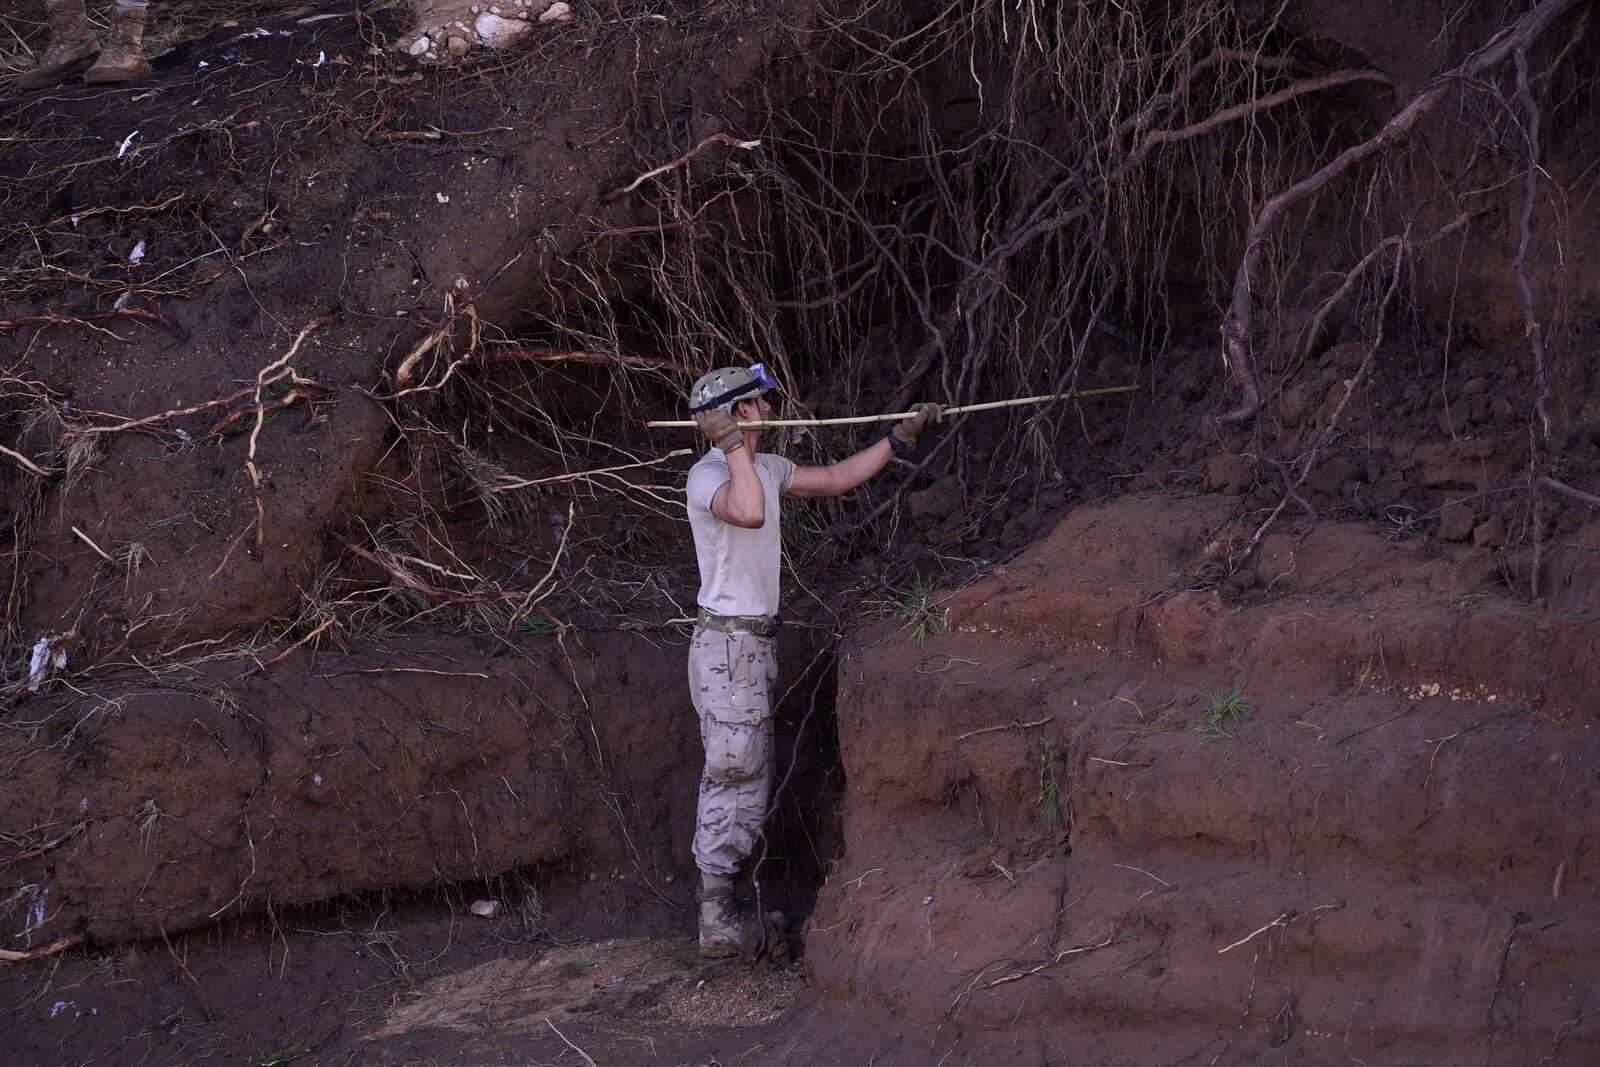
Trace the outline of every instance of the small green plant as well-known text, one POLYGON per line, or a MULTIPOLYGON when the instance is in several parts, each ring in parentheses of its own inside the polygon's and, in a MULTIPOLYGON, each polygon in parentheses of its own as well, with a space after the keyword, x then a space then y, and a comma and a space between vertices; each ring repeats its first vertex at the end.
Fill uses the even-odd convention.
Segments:
POLYGON ((292 1061, 308 1050, 300 1047, 291 1047, 264 1055, 253 1063, 251 1067, 279 1067, 292 1061))
POLYGON ((538 636, 545 636, 555 633, 556 627, 554 623, 545 616, 526 616, 519 622, 518 627, 522 632, 538 636))
POLYGON ((568 980, 579 978, 591 969, 599 965, 597 960, 574 960, 561 964, 558 969, 558 974, 561 979, 568 980))
POLYGON ((682 947, 673 952, 671 959, 672 963, 683 970, 690 971, 697 969, 702 963, 693 947, 682 947))
POLYGON ((1240 687, 1234 686, 1226 696, 1211 695, 1206 708, 1196 729, 1203 743, 1217 742, 1231 737, 1226 728, 1226 722, 1240 723, 1246 718, 1248 707, 1246 696, 1240 687))
POLYGON ((1063 819, 1059 773, 1059 765, 1054 751, 1047 743, 1041 742, 1040 777, 1040 787, 1039 802, 1041 815, 1047 825, 1053 830, 1061 829, 1063 819))
MULTIPOLYGON (((258 418, 254 410, 256 403, 256 394, 253 388, 236 411, 247 413, 223 426, 219 433, 224 438, 251 433, 254 429, 258 418)), ((282 400, 295 385, 292 376, 287 373, 261 387, 259 397, 262 404, 270 404, 282 400)), ((277 420, 285 411, 284 407, 262 411, 259 418, 263 427, 277 420)), ((300 369, 296 361, 290 361, 289 368, 297 374, 300 369)))
POLYGON ((931 597, 937 586, 937 580, 933 575, 925 576, 919 571, 914 573, 908 588, 902 592, 898 601, 898 609, 902 617, 908 621, 912 628, 908 640, 919 645, 940 632, 943 626, 942 612, 931 603, 931 597))

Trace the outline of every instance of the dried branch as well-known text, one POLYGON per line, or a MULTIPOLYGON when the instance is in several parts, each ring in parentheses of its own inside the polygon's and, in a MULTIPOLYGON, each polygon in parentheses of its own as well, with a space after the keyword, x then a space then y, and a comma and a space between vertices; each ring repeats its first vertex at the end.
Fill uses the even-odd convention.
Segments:
POLYGON ((0 949, 0 962, 28 962, 46 958, 83 943, 86 939, 86 935, 82 933, 74 933, 58 939, 44 946, 26 950, 18 950, 0 949))
POLYGON ((40 478, 48 478, 58 472, 42 467, 21 453, 0 444, 0 453, 10 457, 31 473, 40 478))

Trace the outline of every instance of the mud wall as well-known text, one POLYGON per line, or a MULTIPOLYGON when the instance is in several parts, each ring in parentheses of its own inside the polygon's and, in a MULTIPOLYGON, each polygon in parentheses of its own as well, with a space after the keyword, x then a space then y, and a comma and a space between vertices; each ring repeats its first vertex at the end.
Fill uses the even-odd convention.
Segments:
POLYGON ((1046 539, 991 576, 939 601, 946 629, 918 644, 906 619, 861 630, 841 658, 840 733, 848 783, 845 854, 830 878, 807 933, 808 965, 825 1016, 847 1031, 878 1011, 907 1020, 896 1056, 999 1049, 1109 1064, 1288 1056, 1302 1063, 1590 1062, 1600 1045, 1591 996, 1600 914, 1596 795, 1600 756, 1592 701, 1596 632, 1586 611, 1540 616, 1467 579, 1454 609, 1446 597, 1414 598, 1470 559, 1430 560, 1347 527, 1295 546, 1297 564, 1284 595, 1192 593, 1187 581, 1227 511, 1216 500, 1152 497, 1076 511, 1046 539), (1539 686, 1563 674, 1568 700, 1536 710, 1539 686))

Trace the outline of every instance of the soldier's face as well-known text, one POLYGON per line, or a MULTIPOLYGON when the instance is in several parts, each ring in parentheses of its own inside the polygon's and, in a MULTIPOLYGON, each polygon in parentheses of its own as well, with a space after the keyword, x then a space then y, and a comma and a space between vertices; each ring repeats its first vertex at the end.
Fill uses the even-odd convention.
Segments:
MULTIPOLYGON (((760 421, 772 418, 775 410, 765 394, 752 400, 742 401, 737 405, 737 418, 741 421, 760 421)), ((747 431, 759 435, 766 432, 766 428, 747 431)))

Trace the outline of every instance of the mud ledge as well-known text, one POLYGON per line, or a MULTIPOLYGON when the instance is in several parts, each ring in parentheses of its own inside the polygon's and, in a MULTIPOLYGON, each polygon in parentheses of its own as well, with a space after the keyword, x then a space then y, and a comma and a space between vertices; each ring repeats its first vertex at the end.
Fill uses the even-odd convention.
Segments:
POLYGON ((1511 1062, 1589 1062, 1600 1049, 1585 990, 1600 943, 1595 793, 1600 781, 1600 740, 1579 695, 1593 682, 1594 619, 1521 605, 1485 586, 1473 560, 1431 557, 1348 526, 1269 548, 1262 591, 1230 604, 1194 577, 1228 510, 1214 498, 1133 497, 1103 508, 1082 508, 1006 568, 942 600, 948 629, 919 646, 899 620, 859 632, 841 657, 840 728, 847 779, 846 854, 828 881, 807 935, 808 968, 825 1014, 894 1016, 932 1052, 990 1046, 999 1031, 1018 1047, 1115 1064, 1287 1054, 1299 1062, 1405 1063, 1487 1055, 1511 1062), (1196 729, 1210 704, 1237 689, 1246 705, 1240 722, 1225 715, 1212 744, 1196 729), (1471 614, 1436 591, 1454 584, 1471 614))

